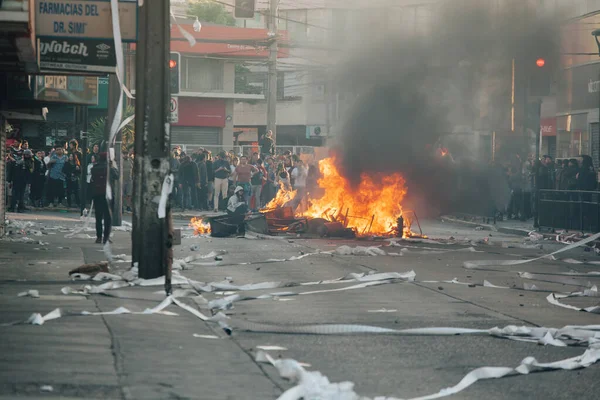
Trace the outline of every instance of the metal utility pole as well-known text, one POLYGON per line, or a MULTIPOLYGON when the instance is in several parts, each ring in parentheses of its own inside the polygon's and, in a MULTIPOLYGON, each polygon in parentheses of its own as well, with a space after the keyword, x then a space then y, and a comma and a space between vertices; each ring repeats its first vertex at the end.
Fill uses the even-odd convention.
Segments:
POLYGON ((276 140, 276 131, 277 111, 276 107, 277 103, 277 62, 278 46, 277 37, 278 31, 277 24, 278 4, 279 0, 270 0, 269 18, 267 19, 268 23, 268 27, 267 27, 271 41, 270 48, 268 68, 268 84, 267 107, 267 131, 271 130, 273 134, 273 139, 276 140))
POLYGON ((79 127, 80 131, 79 143, 80 149, 83 155, 80 166, 81 170, 80 177, 80 212, 83 216, 83 211, 86 207, 87 199, 90 196, 87 192, 87 154, 88 142, 87 138, 88 116, 88 106, 75 106, 76 124, 79 127))
POLYGON ((169 153, 170 141, 169 107, 170 99, 170 72, 168 67, 170 50, 170 31, 169 0, 140 1, 138 40, 136 51, 136 88, 135 147, 133 219, 133 260, 138 263, 139 278, 150 279, 165 275, 166 288, 169 293, 173 234, 170 222, 171 214, 169 202, 166 203, 166 217, 159 219, 159 206, 163 185, 170 171, 169 153))
MULTIPOLYGON (((122 173, 122 156, 121 148, 122 136, 120 130, 115 137, 115 160, 118 171, 118 178, 114 185, 114 189, 112 207, 112 226, 122 226, 122 188, 123 184, 122 173)), ((111 125, 114 118, 115 112, 119 101, 119 97, 123 95, 115 73, 109 76, 108 101, 108 115, 106 125, 105 123, 106 137, 108 138, 111 125)), ((110 147, 109 143, 106 148, 110 147)))

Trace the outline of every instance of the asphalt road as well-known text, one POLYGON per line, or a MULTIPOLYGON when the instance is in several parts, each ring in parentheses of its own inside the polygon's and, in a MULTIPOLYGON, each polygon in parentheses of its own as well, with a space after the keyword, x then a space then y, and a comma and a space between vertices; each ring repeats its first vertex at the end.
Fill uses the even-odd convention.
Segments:
MULTIPOLYGON (((485 336, 431 336, 278 334, 235 330, 229 337, 217 324, 202 321, 174 305, 169 308, 179 316, 149 315, 67 316, 38 326, 24 325, 1 327, 0 356, 0 398, 230 399, 275 399, 294 384, 282 379, 272 365, 255 363, 256 345, 275 345, 288 349, 268 352, 275 358, 291 358, 310 365, 309 370, 321 371, 332 382, 354 381, 356 393, 371 398, 378 396, 409 398, 432 394, 457 383, 472 369, 487 366, 516 367, 527 355, 545 363, 583 354, 584 347, 552 347, 485 336), (52 392, 41 392, 42 385, 52 385, 52 392), (218 340, 193 335, 215 335, 218 340)), ((415 271, 415 282, 402 282, 351 290, 236 302, 226 314, 238 320, 295 327, 301 324, 358 324, 399 329, 429 327, 489 328, 516 325, 555 327, 598 324, 600 316, 557 307, 546 302, 547 292, 520 291, 526 281, 546 291, 571 292, 582 287, 565 284, 521 279, 516 272, 547 273, 600 271, 600 266, 564 262, 568 258, 584 261, 600 261, 594 253, 578 249, 557 255, 555 262, 547 259, 511 267, 494 267, 495 271, 466 270, 462 263, 474 260, 516 260, 536 257, 560 249, 561 245, 544 241, 541 249, 521 248, 525 238, 430 221, 423 223, 424 230, 434 242, 409 241, 392 248, 387 241, 308 239, 292 236, 266 239, 193 237, 186 230, 182 245, 176 248, 176 258, 223 250, 222 261, 215 262, 213 258, 198 260, 193 267, 180 273, 189 279, 205 282, 229 280, 238 285, 277 281, 301 283, 339 278, 354 273, 415 271), (313 253, 334 251, 341 246, 379 246, 391 255, 368 256, 317 254, 289 261, 275 261, 313 253), (486 280, 505 289, 444 283, 454 278, 463 283, 480 284, 486 280)), ((69 312, 111 310, 123 306, 133 311, 155 306, 160 301, 140 299, 161 296, 161 286, 127 288, 128 299, 94 295, 87 298, 61 295, 60 289, 65 286, 77 288, 88 282, 68 282, 67 271, 81 263, 103 260, 101 248, 90 239, 67 239, 56 228, 71 229, 82 224, 70 215, 40 214, 33 229, 43 228, 42 245, 0 241, 0 264, 2 268, 0 324, 26 318, 33 312, 47 312, 57 307, 69 312), (28 288, 40 290, 40 299, 15 296, 28 288)), ((582 370, 547 372, 478 382, 450 398, 461 399, 596 399, 600 380, 600 364, 582 370)), ((243 292, 250 296, 281 291, 314 291, 345 287, 353 284, 315 285, 243 292)), ((128 232, 115 232, 113 254, 131 254, 128 232)), ((598 298, 565 299, 567 303, 582 307, 597 305, 598 298)), ((205 300, 220 298, 222 294, 204 293, 205 300)), ((117 270, 125 270, 127 263, 120 263, 117 270)), ((29 214, 8 218, 33 218, 29 214)), ((585 278, 593 283, 600 283, 600 279, 585 278)))

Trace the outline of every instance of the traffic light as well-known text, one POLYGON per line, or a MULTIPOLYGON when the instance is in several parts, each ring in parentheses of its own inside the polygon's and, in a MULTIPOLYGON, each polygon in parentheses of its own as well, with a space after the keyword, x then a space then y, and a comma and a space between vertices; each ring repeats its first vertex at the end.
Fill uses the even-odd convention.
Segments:
POLYGON ((235 4, 234 17, 241 19, 253 19, 255 12, 255 0, 235 0, 235 4))
POLYGON ((546 96, 550 95, 552 83, 553 71, 551 64, 544 57, 540 57, 535 60, 535 64, 529 68, 530 73, 529 88, 529 94, 532 96, 546 96))
POLYGON ((170 88, 171 94, 178 94, 180 90, 180 54, 175 52, 171 52, 170 55, 169 65, 170 73, 170 88))

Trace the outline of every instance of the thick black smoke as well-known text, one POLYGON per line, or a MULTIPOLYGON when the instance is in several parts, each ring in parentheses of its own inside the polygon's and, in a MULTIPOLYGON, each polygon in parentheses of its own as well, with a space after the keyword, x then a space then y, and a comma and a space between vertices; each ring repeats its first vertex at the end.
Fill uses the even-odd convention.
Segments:
POLYGON ((435 156, 436 147, 453 132, 471 129, 498 131, 510 129, 510 115, 512 60, 524 68, 534 64, 537 57, 544 57, 549 65, 559 65, 559 25, 553 16, 528 7, 519 0, 501 10, 487 8, 481 0, 447 1, 437 9, 434 26, 426 35, 400 35, 394 28, 384 32, 380 26, 352 27, 359 40, 337 72, 337 84, 343 88, 344 98, 353 105, 343 114, 339 145, 339 159, 346 176, 356 185, 364 172, 402 172, 407 179, 409 193, 429 214, 451 211, 462 205, 474 212, 485 212, 489 210, 473 210, 470 204, 487 208, 492 199, 500 209, 509 197, 508 188, 501 175, 489 168, 489 159, 482 159, 470 142, 456 143, 451 148, 456 162, 435 156))

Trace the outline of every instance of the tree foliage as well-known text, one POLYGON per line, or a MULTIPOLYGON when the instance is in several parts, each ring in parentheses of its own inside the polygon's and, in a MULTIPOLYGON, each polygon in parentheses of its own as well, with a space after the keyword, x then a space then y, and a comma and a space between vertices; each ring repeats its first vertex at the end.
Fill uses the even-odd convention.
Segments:
POLYGON ((195 16, 202 22, 207 22, 222 25, 235 26, 235 19, 225 8, 222 4, 212 2, 211 0, 199 0, 189 5, 188 14, 195 16))
MULTIPOLYGON (((103 117, 97 119, 90 124, 90 128, 88 130, 88 145, 91 149, 97 143, 101 148, 106 139, 105 131, 107 117, 103 117)), ((122 150, 126 151, 133 146, 135 138, 135 120, 131 120, 121 131, 122 137, 122 150)), ((123 119, 129 118, 131 116, 136 112, 133 106, 129 106, 124 110, 123 119)))
POLYGON ((248 83, 248 76, 251 72, 250 69, 243 65, 240 64, 235 66, 235 93, 248 94, 261 94, 262 90, 259 86, 252 85, 248 83))

